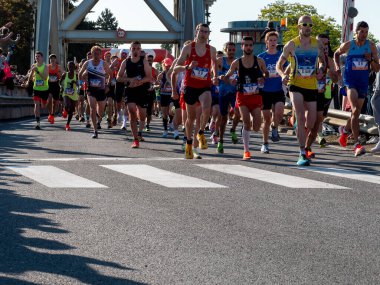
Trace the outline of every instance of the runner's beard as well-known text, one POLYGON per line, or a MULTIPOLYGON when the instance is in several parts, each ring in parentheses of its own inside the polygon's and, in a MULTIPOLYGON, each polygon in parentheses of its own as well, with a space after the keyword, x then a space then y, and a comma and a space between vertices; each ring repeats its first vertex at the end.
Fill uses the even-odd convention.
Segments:
POLYGON ((246 50, 243 51, 245 55, 251 55, 253 51, 252 50, 250 51, 244 51, 246 50))

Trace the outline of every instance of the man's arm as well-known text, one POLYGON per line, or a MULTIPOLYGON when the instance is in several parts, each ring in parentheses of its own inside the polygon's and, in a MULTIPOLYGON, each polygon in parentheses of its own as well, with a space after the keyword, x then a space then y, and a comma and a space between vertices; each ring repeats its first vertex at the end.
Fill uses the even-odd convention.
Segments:
POLYGON ((211 46, 210 49, 211 55, 212 67, 214 76, 213 79, 213 83, 214 85, 218 85, 218 79, 217 81, 218 71, 218 64, 216 54, 216 48, 211 46))
POLYGON ((126 58, 122 63, 119 69, 117 76, 117 80, 118 82, 122 82, 126 83, 125 70, 126 72, 126 58))
POLYGON ((79 72, 79 78, 82 79, 83 79, 84 74, 87 70, 88 65, 88 61, 86 61, 82 66, 79 72))
POLYGON ((335 68, 338 74, 342 73, 341 72, 340 63, 340 56, 343 54, 347 53, 350 47, 350 42, 345 42, 338 48, 334 54, 334 60, 335 68))
POLYGON ((266 67, 265 61, 261 58, 257 58, 259 66, 263 74, 264 79, 265 78, 269 78, 269 73, 266 67))
POLYGON ((142 84, 146 83, 150 83, 152 80, 152 67, 151 67, 146 59, 144 59, 144 69, 145 77, 141 80, 142 84))
POLYGON ((284 84, 287 85, 289 79, 288 74, 285 70, 284 72, 284 66, 287 61, 289 57, 292 53, 294 49, 294 43, 293 41, 289 41, 284 47, 283 51, 279 59, 276 64, 276 70, 277 72, 281 77, 284 84))
POLYGON ((229 77, 233 75, 235 71, 237 71, 239 68, 239 59, 237 59, 233 61, 230 67, 230 68, 225 75, 222 75, 219 77, 220 79, 225 81, 226 83, 229 79, 229 77))
MULTIPOLYGON (((185 65, 184 65, 186 60, 189 56, 190 55, 190 51, 191 45, 190 44, 183 47, 180 55, 176 64, 176 68, 177 66, 181 66, 185 67, 185 65)), ((189 68, 188 66, 187 68, 189 68)))
POLYGON ((378 51, 375 44, 371 41, 370 43, 371 47, 371 57, 369 61, 370 61, 370 65, 371 69, 375 72, 379 72, 380 68, 379 60, 378 51))

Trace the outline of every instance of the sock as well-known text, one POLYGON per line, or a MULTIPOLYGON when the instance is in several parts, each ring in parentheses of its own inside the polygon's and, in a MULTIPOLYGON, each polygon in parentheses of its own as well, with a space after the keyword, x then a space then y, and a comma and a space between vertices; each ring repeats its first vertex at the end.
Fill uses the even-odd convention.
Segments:
POLYGON ((204 131, 203 130, 199 130, 198 134, 200 135, 204 134, 204 131))
POLYGON ((300 146, 300 154, 302 155, 306 155, 306 148, 304 146, 300 146))
POLYGON ((242 134, 243 132, 243 137, 244 151, 249 151, 249 143, 250 135, 250 131, 248 131, 244 129, 243 128, 242 134))
POLYGON ((193 141, 191 138, 190 140, 186 140, 186 142, 188 145, 192 145, 193 141))

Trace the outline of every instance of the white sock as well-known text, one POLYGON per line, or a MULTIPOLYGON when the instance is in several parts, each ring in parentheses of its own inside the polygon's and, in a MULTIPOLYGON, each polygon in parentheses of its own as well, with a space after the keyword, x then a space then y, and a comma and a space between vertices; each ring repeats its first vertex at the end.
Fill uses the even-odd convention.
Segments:
POLYGON ((247 151, 249 151, 249 143, 250 135, 250 131, 245 130, 244 128, 242 132, 243 138, 244 149, 245 153, 247 151))

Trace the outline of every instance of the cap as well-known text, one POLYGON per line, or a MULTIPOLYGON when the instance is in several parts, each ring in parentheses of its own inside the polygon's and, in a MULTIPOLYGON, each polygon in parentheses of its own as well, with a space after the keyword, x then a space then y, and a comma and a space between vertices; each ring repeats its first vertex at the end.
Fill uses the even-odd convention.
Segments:
POLYGON ((172 59, 168 58, 165 58, 162 62, 164 66, 171 66, 173 62, 172 59))

